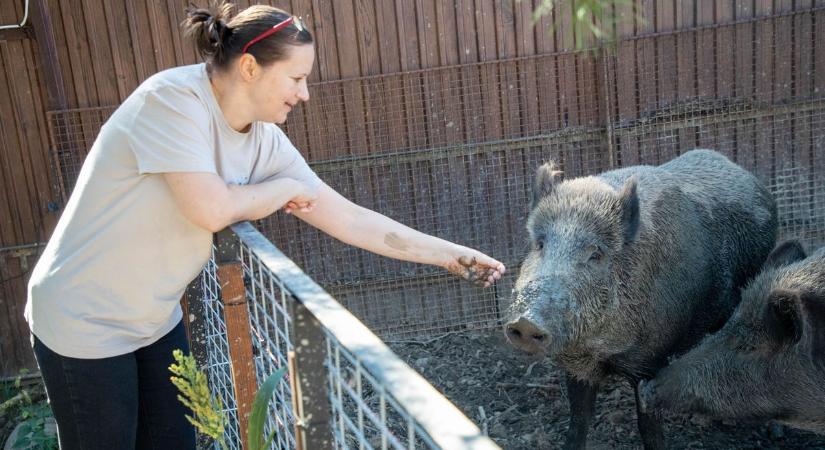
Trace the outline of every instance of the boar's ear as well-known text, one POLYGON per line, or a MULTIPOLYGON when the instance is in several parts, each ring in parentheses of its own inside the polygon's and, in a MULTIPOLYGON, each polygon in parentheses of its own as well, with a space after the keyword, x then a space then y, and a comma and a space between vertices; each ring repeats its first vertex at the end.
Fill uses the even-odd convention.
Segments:
POLYGON ((628 243, 635 240, 639 227, 640 216, 639 209, 639 201, 637 193, 637 186, 638 182, 635 176, 628 179, 625 183, 620 193, 620 197, 622 210, 622 224, 624 232, 624 242, 628 243))
POLYGON ((801 339, 803 331, 803 325, 800 307, 800 291, 781 289, 775 289, 769 295, 766 309, 763 318, 766 328, 774 343, 781 345, 793 345, 801 339))
POLYGON ((554 162, 549 161, 538 168, 536 176, 530 208, 534 209, 542 198, 551 193, 555 186, 557 184, 561 181, 563 172, 557 169, 557 167, 554 162))
POLYGON ((806 258, 806 254, 800 242, 796 240, 788 240, 778 245, 769 255, 763 265, 763 269, 777 268, 785 266, 804 259, 806 258))
POLYGON ((810 343, 811 356, 813 361, 821 367, 825 367, 825 297, 812 292, 803 294, 801 298, 802 304, 803 317, 805 322, 805 340, 810 343))

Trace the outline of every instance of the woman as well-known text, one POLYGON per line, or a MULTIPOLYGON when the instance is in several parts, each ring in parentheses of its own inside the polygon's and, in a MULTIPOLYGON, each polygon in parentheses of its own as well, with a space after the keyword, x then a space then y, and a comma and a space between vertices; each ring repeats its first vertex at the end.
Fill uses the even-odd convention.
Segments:
POLYGON ((102 128, 84 164, 69 202, 30 280, 26 316, 33 334, 33 346, 58 425, 60 445, 63 449, 194 448, 194 434, 167 373, 173 348, 187 348, 178 301, 189 281, 197 275, 210 255, 212 234, 235 222, 263 218, 281 208, 346 243, 397 259, 441 266, 453 273, 488 287, 506 270, 501 263, 477 251, 412 230, 380 214, 355 205, 321 181, 275 123, 283 123, 295 105, 309 100, 307 84, 315 53, 311 34, 294 17, 269 6, 251 6, 227 22, 229 5, 223 4, 211 10, 191 9, 185 24, 187 34, 195 39, 206 64, 174 68, 151 76, 132 93, 102 128))

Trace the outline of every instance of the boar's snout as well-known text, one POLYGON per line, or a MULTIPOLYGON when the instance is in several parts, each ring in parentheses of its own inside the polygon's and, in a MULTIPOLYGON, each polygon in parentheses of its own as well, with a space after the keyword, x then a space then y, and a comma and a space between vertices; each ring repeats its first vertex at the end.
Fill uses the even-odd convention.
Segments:
POLYGON ((530 353, 537 353, 542 351, 548 344, 548 333, 525 317, 520 317, 515 320, 511 321, 505 325, 505 333, 511 344, 517 348, 530 353))

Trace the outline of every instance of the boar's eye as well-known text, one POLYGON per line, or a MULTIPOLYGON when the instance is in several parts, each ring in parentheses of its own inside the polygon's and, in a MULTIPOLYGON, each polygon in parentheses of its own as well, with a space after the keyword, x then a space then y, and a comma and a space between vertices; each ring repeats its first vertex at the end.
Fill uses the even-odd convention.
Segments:
POLYGON ((602 260, 604 255, 602 251, 600 249, 596 248, 597 249, 593 250, 588 260, 588 262, 592 262, 596 263, 601 261, 602 260))
POLYGON ((535 248, 540 251, 543 250, 544 246, 544 238, 539 238, 535 240, 535 248))

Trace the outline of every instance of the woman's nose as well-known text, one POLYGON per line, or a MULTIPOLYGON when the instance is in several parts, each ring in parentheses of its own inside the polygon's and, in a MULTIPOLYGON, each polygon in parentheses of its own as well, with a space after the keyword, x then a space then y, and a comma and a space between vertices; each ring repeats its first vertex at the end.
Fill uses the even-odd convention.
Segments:
POLYGON ((299 89, 297 96, 301 101, 305 102, 309 101, 310 95, 309 96, 308 86, 304 83, 299 89))

